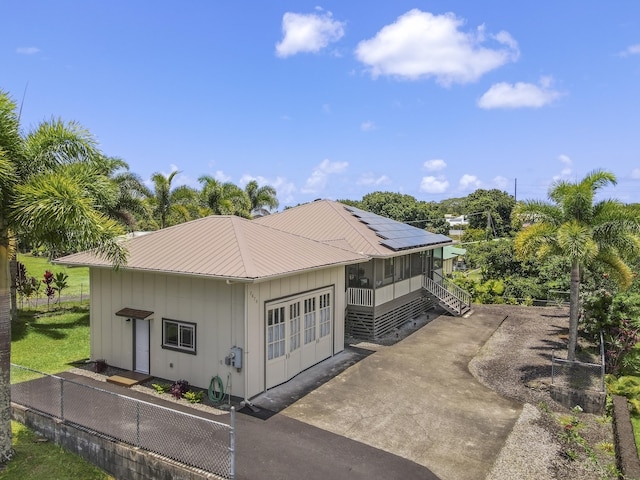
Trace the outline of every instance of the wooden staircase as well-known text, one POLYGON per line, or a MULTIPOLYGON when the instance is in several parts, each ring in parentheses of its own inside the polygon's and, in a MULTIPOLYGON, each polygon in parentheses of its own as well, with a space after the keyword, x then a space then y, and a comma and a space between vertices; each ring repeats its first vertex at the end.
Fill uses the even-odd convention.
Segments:
POLYGON ((453 315, 458 316, 463 316, 471 310, 471 295, 446 278, 434 272, 434 279, 425 276, 423 282, 423 286, 430 296, 444 309, 453 315))

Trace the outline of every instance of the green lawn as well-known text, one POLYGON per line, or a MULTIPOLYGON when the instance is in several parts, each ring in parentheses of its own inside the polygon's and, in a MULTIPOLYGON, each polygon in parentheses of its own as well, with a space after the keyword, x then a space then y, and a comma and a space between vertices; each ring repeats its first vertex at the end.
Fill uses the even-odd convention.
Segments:
MULTIPOLYGON (((86 267, 80 267, 68 268, 62 265, 53 264, 44 257, 35 257, 31 255, 18 254, 18 260, 25 265, 29 277, 34 277, 40 281, 43 277, 44 273, 48 270, 55 274, 62 271, 68 275, 68 281, 69 286, 63 290, 62 295, 78 297, 82 296, 85 300, 89 298, 89 269, 86 267)), ((44 298, 44 284, 41 285, 40 296, 44 298)), ((24 307, 28 306, 25 300, 24 307)))
POLYGON ((68 479, 81 480, 114 479, 108 474, 74 454, 67 451, 53 442, 43 441, 34 433, 18 422, 12 422, 13 444, 15 451, 15 457, 0 472, 0 479, 10 479, 31 480, 52 479, 61 480, 68 479))
MULTIPOLYGON (((64 304, 51 307, 49 312, 45 306, 30 310, 19 310, 19 319, 12 323, 12 343, 11 362, 16 364, 47 373, 58 373, 72 367, 71 363, 88 358, 89 354, 89 306, 77 303, 64 304)), ((76 455, 69 452, 52 442, 41 442, 33 432, 17 422, 12 422, 13 441, 16 454, 13 460, 7 464, 4 470, 0 470, 0 479, 72 479, 76 480, 91 479, 113 479, 109 475, 76 455)), ((28 372, 12 368, 12 383, 24 381, 35 375, 28 372)))
MULTIPOLYGON (((69 369, 72 363, 89 357, 90 334, 89 323, 89 306, 74 303, 64 304, 52 306, 50 311, 46 311, 46 306, 31 310, 19 310, 18 320, 12 323, 12 343, 11 362, 23 366, 46 373, 57 373, 69 369)), ((21 381, 27 378, 24 372, 19 372, 14 369, 12 373, 12 381, 21 381)))

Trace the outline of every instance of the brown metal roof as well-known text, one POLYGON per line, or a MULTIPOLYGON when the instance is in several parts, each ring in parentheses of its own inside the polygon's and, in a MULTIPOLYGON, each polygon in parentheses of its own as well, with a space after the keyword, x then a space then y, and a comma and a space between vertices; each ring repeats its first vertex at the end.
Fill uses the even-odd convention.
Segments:
MULTIPOLYGON (((225 279, 249 281, 274 277, 331 266, 366 261, 366 257, 352 251, 286 232, 252 221, 233 216, 210 216, 144 235, 123 240, 130 256, 124 269, 217 277, 225 279)), ((83 252, 58 258, 55 262, 68 265, 109 267, 110 263, 90 252, 83 252)))
MULTIPOLYGON (((258 223, 333 245, 348 246, 353 251, 375 257, 398 256, 399 252, 382 244, 383 240, 370 228, 348 209, 346 205, 330 200, 318 200, 253 220, 258 223)), ((430 249, 452 243, 452 239, 438 234, 439 242, 430 245, 402 251, 402 254, 430 249)))

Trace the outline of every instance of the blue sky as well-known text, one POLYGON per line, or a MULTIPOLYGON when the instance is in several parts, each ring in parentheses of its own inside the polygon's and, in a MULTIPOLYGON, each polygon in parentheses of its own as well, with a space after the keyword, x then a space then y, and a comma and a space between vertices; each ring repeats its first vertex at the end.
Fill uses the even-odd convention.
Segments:
POLYGON ((500 188, 520 198, 544 198, 551 183, 556 179, 577 180, 598 167, 615 173, 619 184, 605 193, 626 202, 640 202, 640 3, 635 0, 603 1, 377 1, 173 1, 38 1, 2 2, 4 22, 0 31, 0 87, 20 102, 26 87, 21 123, 28 129, 53 116, 78 121, 96 136, 105 154, 122 158, 146 181, 155 172, 180 171, 176 183, 199 187, 198 176, 208 175, 243 186, 251 179, 276 187, 281 208, 319 198, 358 200, 376 190, 405 193, 427 201, 464 196, 479 188, 500 188))

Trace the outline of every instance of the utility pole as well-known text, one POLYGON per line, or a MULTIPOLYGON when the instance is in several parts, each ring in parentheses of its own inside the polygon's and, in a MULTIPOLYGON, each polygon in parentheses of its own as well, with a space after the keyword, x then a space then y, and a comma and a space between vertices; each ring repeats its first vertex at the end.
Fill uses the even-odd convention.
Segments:
POLYGON ((517 203, 517 178, 515 178, 514 183, 514 199, 517 203))

